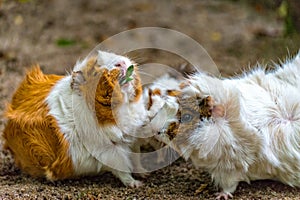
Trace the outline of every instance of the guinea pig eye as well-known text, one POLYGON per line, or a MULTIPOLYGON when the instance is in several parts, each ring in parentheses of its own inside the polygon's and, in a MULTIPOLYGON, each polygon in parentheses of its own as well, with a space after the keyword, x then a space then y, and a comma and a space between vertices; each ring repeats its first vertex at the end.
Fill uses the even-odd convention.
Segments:
POLYGON ((193 118, 193 116, 189 114, 184 114, 181 116, 181 120, 179 120, 183 123, 187 123, 190 122, 193 118))

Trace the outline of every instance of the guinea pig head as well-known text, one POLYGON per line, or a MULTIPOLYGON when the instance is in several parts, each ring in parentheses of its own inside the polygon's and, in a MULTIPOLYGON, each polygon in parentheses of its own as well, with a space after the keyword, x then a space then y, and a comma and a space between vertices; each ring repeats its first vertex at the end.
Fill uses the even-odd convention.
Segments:
POLYGON ((118 79, 118 83, 125 98, 125 101, 132 102, 138 101, 141 97, 142 93, 142 87, 140 77, 137 70, 137 64, 125 56, 117 55, 116 54, 102 51, 98 51, 97 63, 101 66, 109 71, 118 71, 118 76, 115 77, 118 79))
POLYGON ((99 124, 115 123, 113 111, 125 103, 131 103, 137 101, 141 98, 142 88, 140 78, 136 69, 136 64, 130 61, 128 58, 111 53, 99 51, 97 56, 85 60, 79 64, 79 67, 75 67, 72 76, 71 89, 78 94, 76 95, 82 96, 82 98, 95 113, 99 124), (133 70, 131 72, 126 74, 129 69, 133 70), (124 77, 128 79, 123 83, 124 77))
POLYGON ((211 96, 202 96, 198 95, 194 96, 190 96, 180 95, 178 98, 179 107, 178 112, 176 116, 177 117, 177 121, 170 124, 166 132, 165 133, 172 142, 171 146, 177 151, 181 154, 180 147, 189 145, 190 140, 193 135, 201 134, 201 129, 208 123, 216 118, 224 116, 225 110, 223 106, 216 104, 211 96))

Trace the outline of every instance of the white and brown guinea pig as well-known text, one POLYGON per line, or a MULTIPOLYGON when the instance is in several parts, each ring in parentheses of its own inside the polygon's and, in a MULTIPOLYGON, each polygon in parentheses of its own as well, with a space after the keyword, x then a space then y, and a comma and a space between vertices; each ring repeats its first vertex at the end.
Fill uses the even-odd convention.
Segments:
POLYGON ((33 67, 27 74, 25 78, 16 91, 7 109, 6 116, 8 120, 4 132, 5 146, 12 152, 17 166, 25 172, 35 177, 44 177, 52 181, 70 178, 83 175, 90 175, 97 174, 102 171, 110 171, 126 185, 133 187, 141 186, 141 182, 134 179, 131 174, 134 168, 131 158, 131 148, 135 141, 134 136, 136 129, 143 124, 147 114, 143 103, 141 82, 136 69, 130 76, 128 82, 120 83, 120 79, 124 79, 128 68, 132 65, 137 66, 129 58, 106 52, 98 51, 96 56, 88 58, 76 64, 72 73, 66 76, 50 75, 43 74, 38 66, 33 67))
POLYGON ((204 169, 211 174, 215 184, 222 189, 217 198, 229 199, 241 180, 249 183, 253 180, 268 179, 276 180, 291 186, 300 187, 300 59, 300 53, 293 59, 289 60, 275 70, 268 72, 259 68, 240 77, 228 79, 220 79, 201 73, 196 74, 189 78, 189 85, 183 89, 179 101, 179 125, 172 131, 168 133, 170 138, 177 134, 172 142, 176 148, 185 159, 191 159, 195 166, 204 169))
MULTIPOLYGON (((158 135, 158 133, 167 129, 170 124, 178 120, 173 116, 177 114, 178 106, 176 94, 179 93, 180 84, 183 80, 179 77, 173 78, 170 74, 166 74, 154 80, 151 84, 144 87, 143 97, 144 99, 145 107, 147 110, 148 122, 143 125, 139 130, 140 134, 145 136, 141 139, 139 139, 139 144, 142 145, 149 144, 156 150, 161 150, 156 152, 158 153, 156 160, 158 164, 169 160, 168 156, 162 148, 165 144, 169 144, 171 142, 165 134, 158 135)), ((151 166, 146 166, 151 169, 151 166)), ((139 147, 135 150, 138 151, 139 147)))

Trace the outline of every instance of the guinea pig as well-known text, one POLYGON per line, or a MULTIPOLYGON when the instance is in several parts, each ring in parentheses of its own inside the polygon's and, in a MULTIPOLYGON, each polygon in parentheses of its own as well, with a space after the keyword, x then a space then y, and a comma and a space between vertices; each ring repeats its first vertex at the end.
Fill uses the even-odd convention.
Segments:
POLYGON ((76 63, 72 73, 66 76, 50 75, 44 75, 38 66, 33 67, 27 74, 14 94, 6 112, 7 122, 3 135, 5 147, 12 152, 17 166, 26 173, 35 177, 44 177, 51 181, 66 179, 86 175, 94 175, 104 171, 110 171, 121 180, 124 185, 137 188, 143 184, 139 181, 134 179, 131 174, 135 166, 131 158, 132 145, 134 147, 136 129, 145 123, 147 115, 142 96, 142 84, 135 63, 126 57, 102 51, 98 51, 96 56, 92 56, 76 63))
POLYGON ((177 114, 173 116, 177 119, 177 124, 165 132, 171 141, 172 145, 186 160, 190 159, 195 166, 203 169, 210 173, 214 182, 222 191, 218 194, 217 199, 228 199, 236 189, 240 181, 249 182, 253 180, 268 179, 276 180, 291 186, 300 187, 300 92, 300 53, 293 59, 288 61, 276 69, 268 72, 260 68, 254 70, 239 77, 227 79, 222 79, 210 76, 204 73, 198 73, 191 76, 187 79, 188 85, 181 92, 177 99, 179 106, 177 114))
POLYGON ((163 133, 168 130, 172 126, 178 122, 177 118, 174 116, 177 114, 179 105, 177 101, 177 97, 180 93, 180 89, 182 89, 184 85, 184 81, 183 77, 175 77, 170 74, 165 74, 152 82, 151 84, 144 87, 144 91, 143 95, 145 100, 145 106, 147 110, 149 120, 139 131, 151 137, 144 137, 140 144, 150 144, 156 151, 157 155, 156 159, 158 163, 162 165, 170 163, 177 155, 173 154, 173 150, 164 144, 170 144, 170 140, 169 135, 163 133))

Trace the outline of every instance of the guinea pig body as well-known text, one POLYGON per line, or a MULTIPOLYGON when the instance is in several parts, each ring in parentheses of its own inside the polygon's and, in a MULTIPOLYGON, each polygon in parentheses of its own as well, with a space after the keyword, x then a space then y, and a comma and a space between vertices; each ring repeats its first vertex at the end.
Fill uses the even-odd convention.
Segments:
POLYGON ((38 67, 33 68, 27 75, 15 93, 8 107, 6 115, 8 120, 4 133, 5 145, 13 154, 17 165, 28 174, 38 177, 45 177, 49 180, 54 181, 84 175, 98 174, 102 171, 110 171, 126 185, 133 187, 141 186, 141 182, 134 179, 131 174, 134 168, 131 157, 131 149, 135 142, 136 129, 144 123, 147 114, 143 103, 141 83, 138 75, 135 69, 131 76, 132 80, 122 85, 119 79, 125 76, 126 70, 133 64, 128 58, 110 53, 99 51, 97 56, 89 58, 77 63, 72 74, 66 76, 46 75, 42 73, 38 67))
POLYGON ((179 106, 180 117, 178 130, 176 130, 176 137, 173 142, 177 149, 185 159, 191 159, 195 166, 202 168, 210 173, 215 183, 222 191, 217 198, 228 199, 236 189, 239 182, 263 179, 271 179, 280 181, 291 186, 300 186, 300 96, 299 92, 300 80, 300 53, 295 59, 288 62, 275 71, 267 73, 262 70, 258 69, 239 78, 221 80, 204 74, 196 74, 189 78, 189 86, 183 89, 179 106), (208 102, 203 104, 205 97, 208 102), (187 101, 192 97, 194 101, 187 101), (203 110, 202 105, 207 105, 203 110), (203 115, 206 111, 208 115, 203 115))

